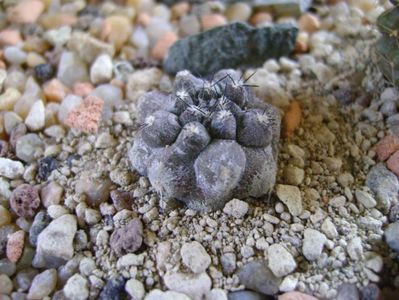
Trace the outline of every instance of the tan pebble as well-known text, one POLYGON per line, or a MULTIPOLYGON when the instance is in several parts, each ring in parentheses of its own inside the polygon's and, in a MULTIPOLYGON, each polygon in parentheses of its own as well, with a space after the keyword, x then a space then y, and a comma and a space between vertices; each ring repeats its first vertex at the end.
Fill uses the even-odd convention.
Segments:
POLYGON ((25 233, 23 230, 19 230, 14 233, 9 235, 7 243, 6 252, 7 257, 11 262, 16 263, 20 258, 23 252, 24 244, 25 233))
POLYGON ((272 14, 271 14, 267 12, 257 12, 259 13, 255 13, 250 19, 250 23, 253 25, 258 25, 264 23, 269 23, 273 22, 273 18, 272 14))
POLYGON ((75 83, 73 87, 73 93, 79 96, 84 97, 88 96, 88 95, 93 91, 94 87, 91 83, 87 82, 77 82, 79 83, 75 83))
POLYGON ((68 115, 64 122, 68 126, 79 129, 84 132, 89 133, 93 133, 97 132, 101 116, 104 101, 97 97, 93 96, 89 96, 84 99, 82 104, 73 109, 68 115))
POLYGON ((28 67, 32 68, 40 64, 42 64, 46 63, 46 60, 40 55, 34 52, 29 52, 27 56, 27 63, 28 67))
POLYGON ((22 43, 22 38, 20 32, 21 31, 10 29, 5 29, 0 32, 0 45, 6 46, 11 45, 16 45, 22 43))
POLYGON ((201 17, 201 23, 203 30, 207 30, 211 29, 215 27, 222 26, 228 23, 227 22, 226 18, 223 15, 219 14, 212 14, 210 15, 206 15, 201 17))
POLYGON ((0 69, 6 69, 6 65, 4 61, 2 60, 0 60, 0 69))
POLYGON ((67 94, 69 90, 62 82, 57 79, 52 79, 52 80, 48 82, 44 85, 43 90, 46 100, 52 102, 61 102, 67 94))
POLYGON ((225 15, 229 22, 236 22, 238 21, 245 22, 250 18, 252 11, 251 6, 244 2, 238 2, 228 6, 225 12, 225 15))
POLYGON ((190 9, 190 4, 187 2, 180 2, 175 4, 171 7, 172 13, 172 18, 175 19, 180 19, 180 18, 188 13, 190 9))
POLYGON ((295 48, 295 51, 298 53, 305 53, 309 51, 309 34, 306 32, 300 32, 297 37, 295 48))
POLYGON ((393 135, 387 135, 381 140, 376 144, 375 149, 376 154, 379 161, 384 161, 390 157, 395 151, 399 150, 399 138, 398 138, 393 135))
POLYGON ((348 0, 348 3, 352 6, 356 7, 360 9, 364 12, 368 12, 375 8, 377 6, 378 2, 379 1, 373 0, 348 0))
POLYGON ((4 206, 0 205, 0 227, 7 224, 11 223, 12 218, 10 213, 4 206))
POLYGON ((124 16, 116 15, 108 17, 105 21, 105 30, 101 35, 102 39, 114 45, 117 50, 121 49, 124 43, 125 44, 129 37, 131 32, 131 23, 129 19, 124 16))
POLYGON ((24 43, 23 50, 27 52, 36 52, 42 54, 46 52, 46 51, 50 49, 50 47, 49 43, 45 40, 41 38, 33 36, 29 36, 24 43))
POLYGON ((392 155, 391 155, 389 159, 387 161, 387 165, 388 169, 392 171, 395 175, 399 176, 399 151, 397 151, 392 155))
POLYGON ((302 117, 302 113, 300 105, 298 101, 294 101, 292 102, 291 102, 283 118, 284 136, 286 137, 290 137, 292 136, 294 132, 300 124, 302 117))
POLYGON ((319 29, 320 29, 320 25, 321 26, 319 18, 316 15, 308 13, 303 15, 302 15, 298 21, 298 25, 300 29, 301 30, 310 33, 310 34, 313 33, 319 29))
POLYGON ((54 13, 43 16, 40 20, 41 25, 46 29, 50 29, 57 28, 64 26, 72 26, 76 24, 78 20, 79 19, 75 16, 71 14, 63 13, 54 13))
POLYGON ((13 23, 35 23, 44 10, 44 3, 39 0, 23 0, 13 7, 7 11, 8 20, 13 23))
POLYGON ((162 60, 166 55, 169 49, 178 39, 178 37, 176 33, 172 32, 168 32, 162 36, 157 42, 153 48, 151 52, 152 59, 153 58, 158 60, 162 60))
POLYGON ((147 24, 149 24, 151 20, 151 16, 147 13, 144 12, 140 13, 139 13, 137 17, 137 20, 136 20, 138 24, 143 26, 145 27, 149 25, 147 24))
POLYGON ((317 300, 319 299, 312 296, 300 292, 294 291, 292 292, 288 292, 278 296, 278 300, 317 300))

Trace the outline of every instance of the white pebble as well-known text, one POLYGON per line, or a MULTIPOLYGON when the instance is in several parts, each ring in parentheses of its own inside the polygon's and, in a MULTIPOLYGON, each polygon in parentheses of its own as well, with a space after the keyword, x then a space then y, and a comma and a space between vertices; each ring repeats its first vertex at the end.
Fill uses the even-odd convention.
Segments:
POLYGON ((25 123, 28 129, 32 131, 37 131, 43 129, 45 125, 45 109, 44 104, 42 100, 37 100, 39 101, 34 102, 25 120, 25 123))

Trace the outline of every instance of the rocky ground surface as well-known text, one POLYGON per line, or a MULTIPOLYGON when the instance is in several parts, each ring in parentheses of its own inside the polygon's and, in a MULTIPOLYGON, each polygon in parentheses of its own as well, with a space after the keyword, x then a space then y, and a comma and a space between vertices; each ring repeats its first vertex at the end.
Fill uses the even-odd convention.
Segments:
POLYGON ((399 137, 398 92, 384 80, 374 65, 373 46, 378 35, 374 25, 378 15, 391 4, 387 1, 331 1, 327 4, 315 3, 311 12, 292 10, 290 16, 279 17, 279 10, 256 10, 244 3, 225 6, 221 3, 194 5, 183 3, 169 7, 147 0, 106 2, 88 6, 85 1, 9 0, 1 2, 0 36, 0 187, 0 299, 177 299, 208 300, 271 299, 278 295, 279 299, 397 299, 399 292, 398 260, 399 244, 399 137), (294 57, 266 61, 261 67, 244 71, 249 84, 257 85, 255 95, 279 108, 283 117, 283 127, 277 184, 270 199, 231 199, 223 209, 210 213, 199 213, 172 202, 164 203, 145 179, 130 169, 127 153, 138 127, 135 117, 135 103, 140 96, 152 89, 170 92, 174 78, 162 72, 161 63, 168 49, 176 40, 236 20, 246 21, 258 27, 271 23, 292 22, 300 28, 294 57))

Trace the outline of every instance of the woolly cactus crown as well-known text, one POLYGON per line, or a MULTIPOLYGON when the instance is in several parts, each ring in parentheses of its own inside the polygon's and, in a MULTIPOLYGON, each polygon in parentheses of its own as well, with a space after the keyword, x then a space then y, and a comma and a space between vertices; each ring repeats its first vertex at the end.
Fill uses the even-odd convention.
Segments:
POLYGON ((188 207, 198 210, 211 210, 220 208, 232 197, 259 197, 270 192, 275 182, 280 131, 280 116, 274 107, 257 99, 254 95, 251 88, 239 73, 233 70, 221 70, 208 80, 197 78, 187 71, 181 71, 176 76, 173 92, 168 94, 153 91, 149 92, 139 99, 137 106, 137 119, 142 125, 135 137, 129 156, 132 167, 141 174, 148 177, 152 185, 164 199, 174 198, 186 203, 188 207))

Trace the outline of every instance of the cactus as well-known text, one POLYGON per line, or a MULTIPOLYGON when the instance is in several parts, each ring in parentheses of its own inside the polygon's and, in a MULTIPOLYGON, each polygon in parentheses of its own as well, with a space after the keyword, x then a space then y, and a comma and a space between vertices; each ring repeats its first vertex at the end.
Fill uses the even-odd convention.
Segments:
POLYGON ((396 1, 390 1, 396 6, 384 12, 378 17, 377 21, 377 25, 379 30, 382 34, 381 38, 377 42, 376 47, 376 51, 378 58, 378 65, 380 69, 383 74, 387 79, 391 83, 396 86, 399 84, 399 35, 398 31, 399 27, 399 6, 396 1))
POLYGON ((221 70, 208 80, 197 78, 188 71, 181 71, 176 76, 173 92, 169 94, 153 91, 146 93, 137 102, 137 121, 142 124, 135 137, 128 154, 131 166, 141 174, 148 177, 151 184, 165 201, 172 198, 182 201, 190 208, 201 211, 206 211, 223 208, 224 203, 234 197, 260 197, 270 193, 275 183, 280 132, 280 116, 276 108, 257 99, 254 95, 251 88, 235 70, 221 70))

